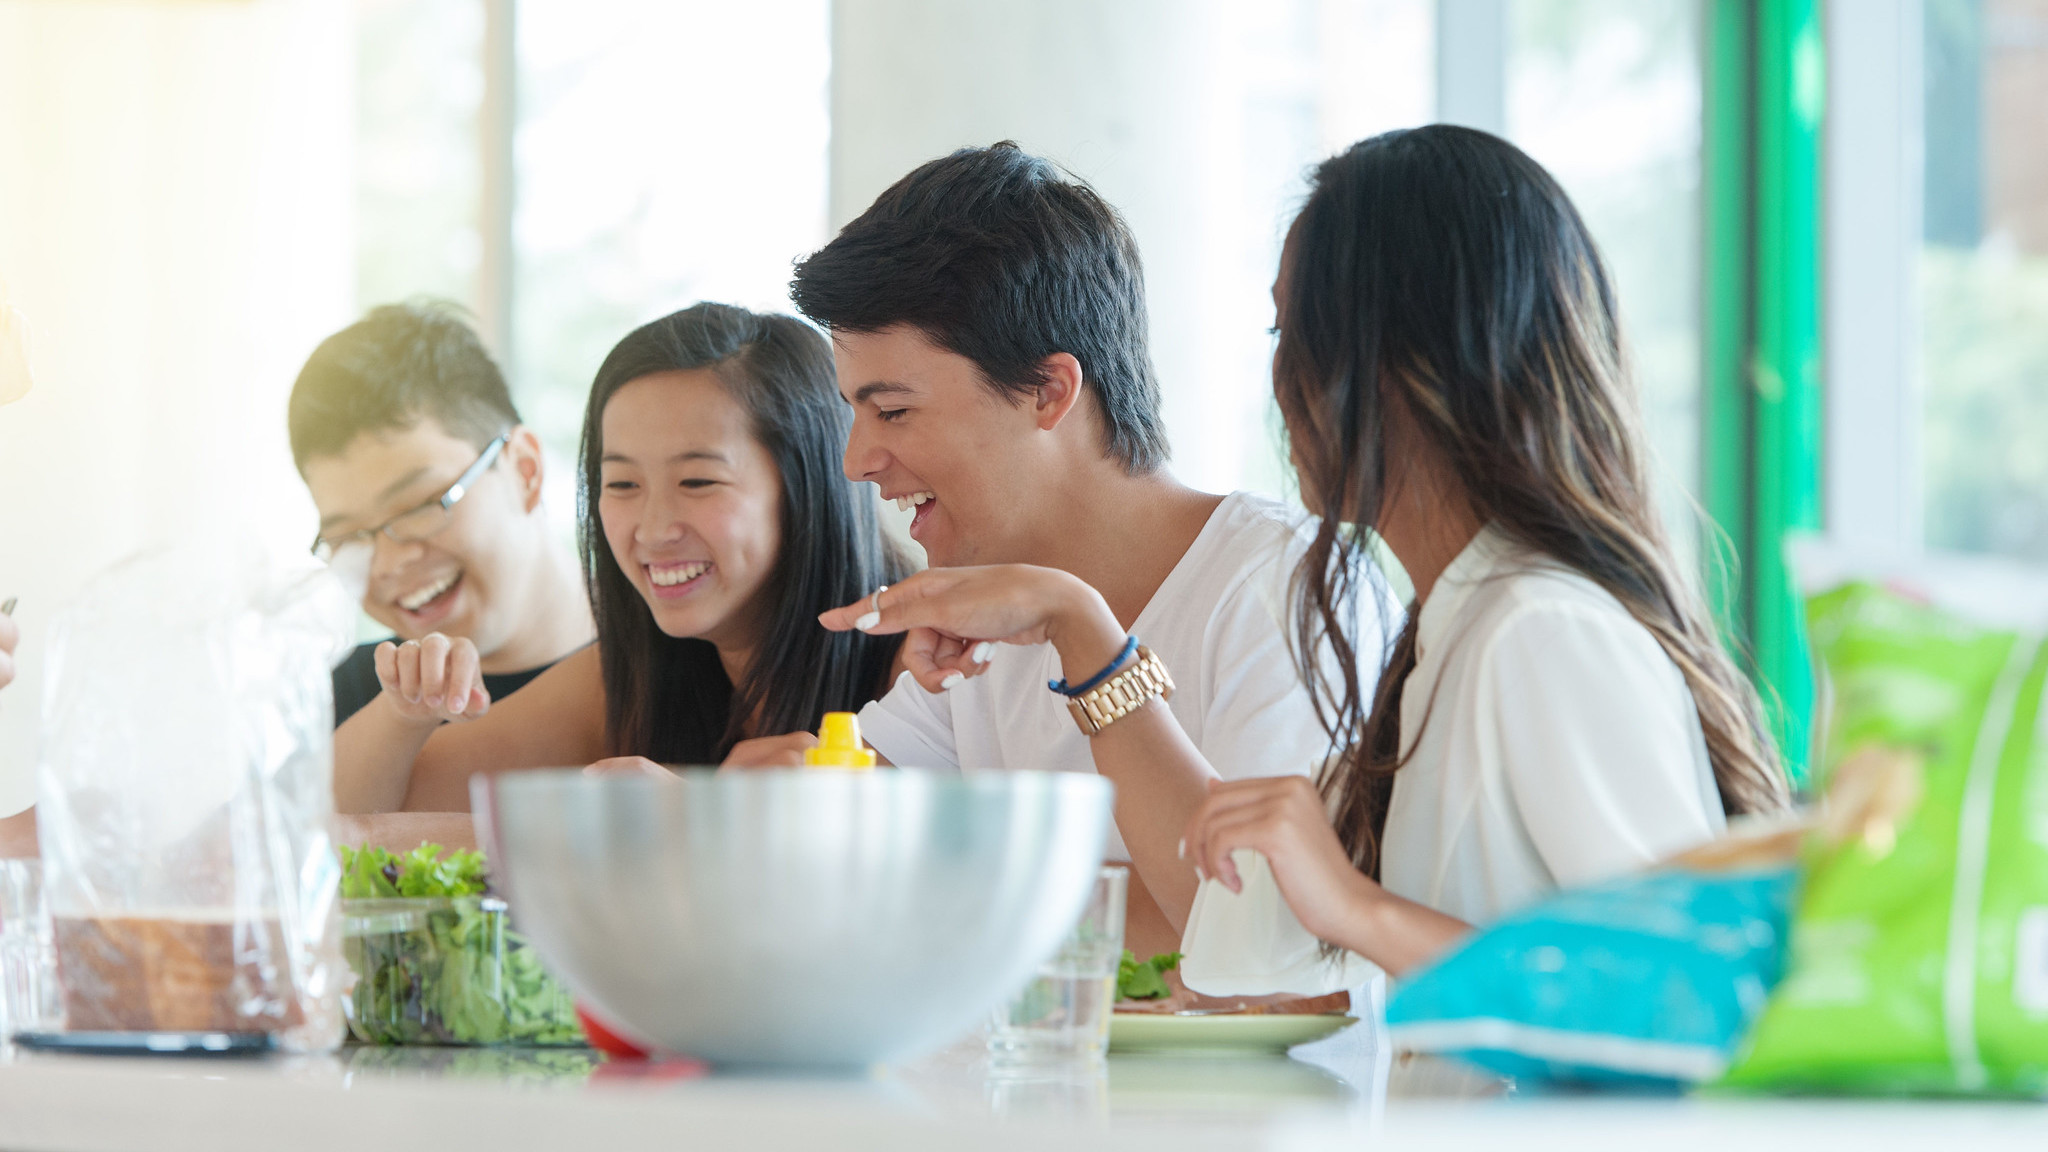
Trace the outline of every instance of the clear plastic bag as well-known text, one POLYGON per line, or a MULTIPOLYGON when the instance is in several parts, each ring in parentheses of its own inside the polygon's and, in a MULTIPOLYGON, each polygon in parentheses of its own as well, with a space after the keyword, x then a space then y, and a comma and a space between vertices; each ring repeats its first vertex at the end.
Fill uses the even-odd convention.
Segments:
POLYGON ((221 545, 190 544, 133 558, 91 581, 50 627, 38 789, 38 821, 68 1029, 76 1030, 249 1031, 272 1033, 280 1047, 304 1051, 332 1048, 342 1034, 337 861, 332 849, 332 663, 350 642, 355 607, 337 580, 311 560, 284 562, 245 540, 221 545))

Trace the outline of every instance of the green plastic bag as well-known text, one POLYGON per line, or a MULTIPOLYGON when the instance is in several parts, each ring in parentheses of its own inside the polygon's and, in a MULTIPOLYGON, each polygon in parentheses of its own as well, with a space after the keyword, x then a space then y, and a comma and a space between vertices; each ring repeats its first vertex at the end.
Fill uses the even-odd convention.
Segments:
POLYGON ((1787 973, 1723 1083, 1734 1086, 1891 1093, 1988 1093, 2038 1095, 2048 1088, 2048 750, 2042 705, 2048 653, 2038 629, 1997 626, 1873 583, 1851 582, 1808 599, 1809 632, 1827 683, 1825 771, 1834 775, 1847 758, 1866 763, 1886 749, 1913 779, 1895 820, 1870 834, 1812 838, 1806 850, 1804 885, 1795 909, 1787 973))

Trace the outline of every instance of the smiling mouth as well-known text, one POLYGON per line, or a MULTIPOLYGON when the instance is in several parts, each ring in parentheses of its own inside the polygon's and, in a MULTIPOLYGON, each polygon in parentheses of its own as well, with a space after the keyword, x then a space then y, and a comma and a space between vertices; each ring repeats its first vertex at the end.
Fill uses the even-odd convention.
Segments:
POLYGON ((457 570, 396 600, 396 606, 407 613, 418 614, 426 612, 430 606, 450 595, 461 582, 463 573, 457 570))
POLYGON ((890 498, 899 510, 915 510, 909 529, 909 534, 913 540, 919 540, 922 529, 937 506, 938 500, 935 494, 927 489, 890 498))
POLYGON ((644 566, 656 596, 666 597, 684 594, 714 566, 708 560, 678 564, 644 566))

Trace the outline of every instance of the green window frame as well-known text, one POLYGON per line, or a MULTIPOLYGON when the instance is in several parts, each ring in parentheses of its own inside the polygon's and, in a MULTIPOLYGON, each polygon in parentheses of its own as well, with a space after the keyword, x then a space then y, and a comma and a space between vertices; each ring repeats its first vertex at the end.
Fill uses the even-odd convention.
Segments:
POLYGON ((1704 133, 1702 494, 1718 538, 1705 542, 1710 595, 1729 641, 1748 656, 1795 787, 1807 781, 1814 688, 1801 604, 1781 547, 1787 533, 1821 527, 1822 421, 1819 213, 1825 70, 1819 0, 1709 0, 1704 133))

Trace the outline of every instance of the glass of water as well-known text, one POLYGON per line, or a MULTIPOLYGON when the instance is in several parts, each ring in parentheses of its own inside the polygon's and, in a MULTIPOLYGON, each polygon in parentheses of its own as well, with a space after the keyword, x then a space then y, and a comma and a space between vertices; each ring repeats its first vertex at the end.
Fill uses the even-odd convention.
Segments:
POLYGON ((1100 1061, 1106 1056, 1110 1018, 1116 998, 1116 983, 1123 946, 1128 872, 1123 866, 1101 868, 1083 916, 1055 955, 1046 961, 1026 987, 995 1013, 987 1042, 992 1057, 1003 1064, 1039 1064, 1100 1061))
POLYGON ((61 1009, 52 928, 44 900, 41 862, 30 859, 0 859, 0 1044, 8 1043, 16 1032, 54 1029, 60 1025, 61 1009))

